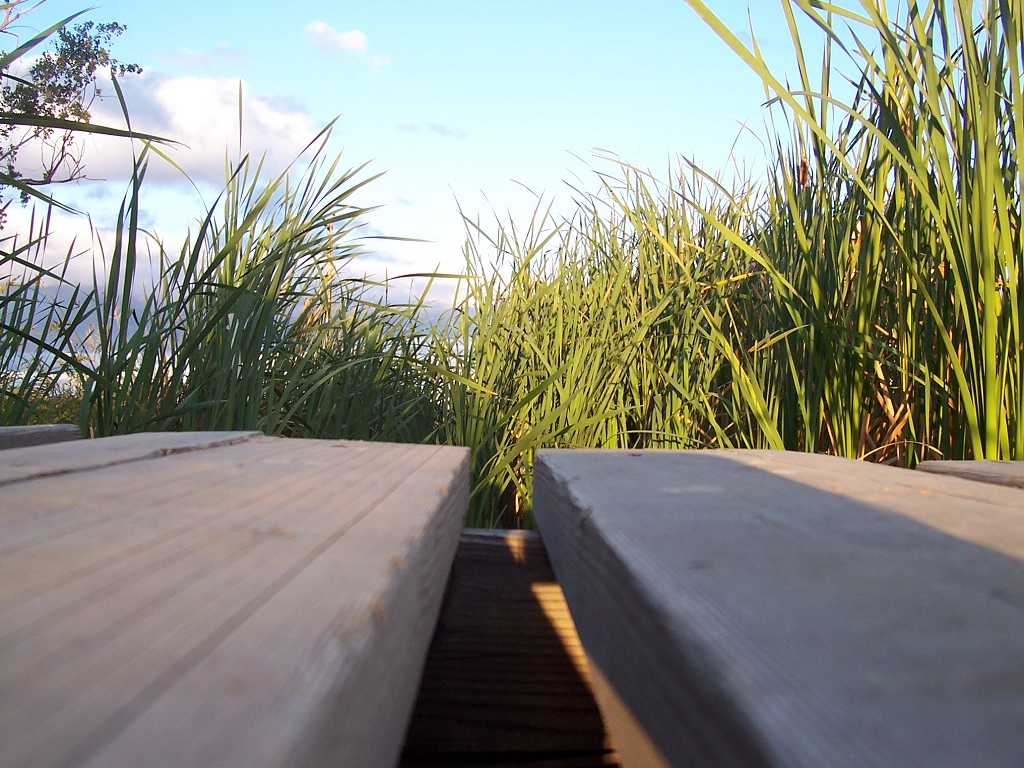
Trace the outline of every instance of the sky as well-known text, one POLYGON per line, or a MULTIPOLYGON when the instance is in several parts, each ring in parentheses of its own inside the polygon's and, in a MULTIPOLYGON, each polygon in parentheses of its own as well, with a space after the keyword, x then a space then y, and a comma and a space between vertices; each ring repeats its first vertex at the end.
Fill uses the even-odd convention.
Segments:
MULTIPOLYGON (((459 209, 473 219, 528 219, 538 193, 555 201, 556 211, 571 211, 572 186, 596 189, 596 172, 614 171, 609 153, 664 178, 683 156, 714 172, 729 167, 732 148, 741 161, 756 166, 761 157, 760 142, 740 128, 744 122, 763 135, 764 91, 760 82, 682 0, 556 0, 452 0, 298 1, 276 2, 101 0, 83 19, 120 22, 128 28, 111 46, 116 59, 141 65, 144 73, 122 81, 134 127, 178 140, 173 158, 190 173, 196 188, 170 167, 155 162, 143 200, 148 225, 170 241, 182 236, 223 184, 225 155, 238 155, 238 86, 243 90, 243 151, 266 155, 270 168, 283 168, 323 126, 336 118, 331 145, 347 167, 368 163, 364 175, 385 174, 359 191, 355 203, 382 206, 367 217, 366 233, 418 239, 425 242, 373 241, 354 268, 379 275, 425 270, 460 271, 465 232, 459 209)), ((87 139, 84 170, 93 180, 59 188, 60 197, 88 213, 97 232, 110 231, 126 183, 130 154, 124 142, 87 139)), ((744 38, 751 23, 768 60, 784 72, 792 49, 780 5, 774 0, 706 0, 711 9, 744 38)), ((80 0, 48 0, 20 21, 22 37, 84 8, 80 0)), ((94 122, 118 123, 119 108, 109 99, 93 107, 94 122)), ((89 219, 58 221, 65 240, 74 232, 87 239, 89 219)))

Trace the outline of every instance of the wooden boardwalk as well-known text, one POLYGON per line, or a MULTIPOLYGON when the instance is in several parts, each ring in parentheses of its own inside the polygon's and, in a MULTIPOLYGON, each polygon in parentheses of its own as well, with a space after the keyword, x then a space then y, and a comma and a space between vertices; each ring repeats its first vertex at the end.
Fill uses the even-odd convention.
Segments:
POLYGON ((457 542, 468 499, 468 451, 459 448, 274 439, 251 433, 207 433, 187 435, 143 435, 0 451, 0 767, 55 766, 391 766, 396 764, 457 542))
POLYGON ((535 510, 543 533, 459 531, 468 502, 468 451, 456 448, 267 438, 255 432, 140 435, 0 450, 0 767, 396 766, 527 765, 548 768, 739 766, 800 768, 882 766, 1020 766, 1024 752, 1024 463, 927 462, 916 472, 804 454, 748 451, 541 451, 536 459, 535 510))
POLYGON ((535 508, 550 558, 593 668, 597 693, 623 765, 820 767, 919 766, 930 768, 1021 766, 1024 755, 1024 491, 960 478, 809 455, 777 452, 599 451, 539 451, 535 467, 535 508))

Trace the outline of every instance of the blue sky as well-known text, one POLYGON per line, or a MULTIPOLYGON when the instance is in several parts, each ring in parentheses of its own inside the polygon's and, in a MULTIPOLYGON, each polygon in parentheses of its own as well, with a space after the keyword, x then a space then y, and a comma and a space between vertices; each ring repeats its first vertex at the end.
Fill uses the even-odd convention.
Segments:
MULTIPOLYGON (((593 158, 594 149, 606 150, 663 177, 678 156, 694 157, 711 171, 725 168, 742 120, 761 131, 763 90, 759 82, 681 0, 579 2, 378 0, 371 2, 152 2, 105 0, 85 18, 125 23, 128 31, 113 46, 117 58, 143 65, 146 75, 125 86, 136 122, 190 145, 176 155, 210 193, 222 174, 224 149, 237 134, 232 103, 239 79, 245 84, 246 148, 282 160, 328 120, 340 115, 334 140, 350 166, 371 160, 371 170, 388 172, 364 191, 359 202, 386 206, 369 221, 385 234, 428 239, 430 244, 391 244, 364 268, 391 271, 461 267, 462 228, 456 204, 470 215, 526 215, 533 202, 522 186, 552 196, 567 210, 572 193, 562 182, 593 187, 592 169, 609 170, 609 163, 593 158)), ((748 12, 765 53, 784 70, 790 44, 779 4, 708 0, 708 4, 737 32, 748 28, 748 12)), ((89 209, 98 227, 109 226, 125 182, 110 160, 115 151, 104 144, 86 152, 87 172, 110 180, 68 191, 76 203, 89 209)), ((171 174, 157 174, 147 201, 154 228, 175 236, 198 210, 196 194, 171 174)), ((83 7, 73 0, 49 0, 23 20, 39 28, 83 7)), ((748 137, 739 144, 740 154, 756 165, 759 144, 748 137)))

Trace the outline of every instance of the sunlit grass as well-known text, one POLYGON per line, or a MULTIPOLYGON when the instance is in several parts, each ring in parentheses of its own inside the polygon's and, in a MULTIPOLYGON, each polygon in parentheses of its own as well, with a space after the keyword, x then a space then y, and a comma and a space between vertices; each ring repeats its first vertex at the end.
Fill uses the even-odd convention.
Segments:
POLYGON ((533 221, 499 228, 488 239, 473 231, 468 250, 471 300, 457 316, 460 372, 482 388, 455 387, 449 439, 474 446, 478 521, 528 508, 531 453, 538 446, 639 447, 759 447, 817 452, 909 465, 925 458, 1023 458, 1020 254, 1023 8, 1017 3, 954 1, 912 6, 897 17, 867 0, 858 15, 826 4, 784 2, 798 60, 799 83, 790 89, 767 68, 756 45, 748 49, 698 0, 690 4, 764 80, 778 130, 769 141, 766 177, 723 185, 712 175, 688 166, 667 186, 625 167, 596 194, 583 194, 576 219, 555 224, 539 209, 533 221), (797 18, 801 13, 829 36, 820 67, 806 61, 797 18), (831 88, 848 77, 845 102, 831 88))

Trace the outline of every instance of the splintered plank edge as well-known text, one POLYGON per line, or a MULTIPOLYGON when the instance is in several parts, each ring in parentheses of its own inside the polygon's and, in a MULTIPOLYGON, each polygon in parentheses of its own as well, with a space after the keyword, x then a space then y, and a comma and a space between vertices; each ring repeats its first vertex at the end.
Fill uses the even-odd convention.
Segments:
MULTIPOLYGON (((1024 750, 1024 677, 1024 493, 1004 487, 821 456, 759 451, 540 451, 535 464, 535 511, 554 569, 593 667, 644 729, 666 764, 777 766, 1017 765, 1024 750)), ((625 766, 630 758, 608 721, 625 766)))
MULTIPOLYGON (((22 510, 35 498, 40 522, 48 524, 68 504, 90 527, 32 543, 33 558, 10 555, 15 572, 0 582, 0 599, 8 583, 21 585, 26 596, 3 603, 19 631, 0 635, 0 765, 149 766, 393 765, 398 755, 468 501, 468 457, 466 449, 334 441, 290 440, 222 434, 203 444, 160 440, 117 453, 123 461, 68 474, 51 474, 8 485, 0 499, 0 542, 8 519, 27 526, 22 510), (55 566, 68 557, 77 566, 52 579, 46 573, 47 556, 55 566)), ((83 466, 64 455, 62 465, 83 466)))

